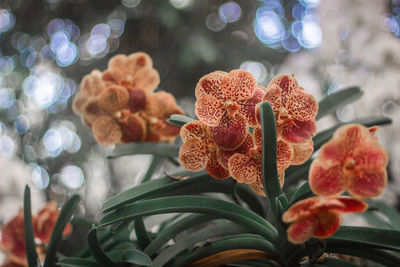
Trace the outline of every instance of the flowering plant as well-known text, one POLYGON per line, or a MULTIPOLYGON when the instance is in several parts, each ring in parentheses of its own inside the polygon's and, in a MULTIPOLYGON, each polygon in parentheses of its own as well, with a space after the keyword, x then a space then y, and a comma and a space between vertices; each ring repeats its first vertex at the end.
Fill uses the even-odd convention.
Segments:
MULTIPOLYGON (((339 124, 317 134, 316 121, 363 95, 359 88, 353 87, 331 94, 318 103, 313 96, 301 87, 293 75, 282 74, 275 77, 266 88, 259 86, 251 74, 241 69, 228 72, 216 71, 201 78, 195 89, 197 120, 184 116, 168 97, 160 97, 158 104, 147 110, 146 113, 164 114, 162 121, 179 128, 183 146, 165 143, 169 141, 162 138, 155 140, 147 137, 124 139, 135 127, 124 130, 124 119, 116 113, 102 113, 87 119, 89 103, 81 104, 79 94, 75 102, 75 110, 82 115, 100 144, 118 144, 112 153, 113 157, 132 154, 151 154, 155 156, 142 183, 112 197, 103 204, 101 210, 104 214, 88 233, 88 249, 75 257, 62 257, 57 264, 64 266, 265 266, 353 266, 344 255, 361 258, 388 266, 400 266, 400 258, 397 253, 400 249, 400 220, 394 211, 380 202, 365 199, 380 196, 386 185, 388 156, 375 135, 379 125, 391 123, 390 119, 384 117, 362 118, 345 125, 339 124), (367 214, 370 222, 380 220, 372 214, 373 209, 381 211, 390 221, 389 229, 353 226, 342 226, 342 215, 349 213, 367 214), (180 164, 187 170, 151 180, 154 168, 164 158, 179 158, 180 164), (100 138, 96 131, 97 119, 108 117, 120 128, 117 136, 112 129, 102 133, 100 138), (149 229, 148 218, 161 214, 171 214, 149 229), (165 121, 174 109, 176 114, 165 121), (351 196, 342 196, 342 192, 348 192, 351 196)), ((80 95, 88 88, 96 90, 105 84, 110 92, 98 94, 96 101, 117 104, 112 110, 128 109, 131 115, 142 116, 137 110, 143 106, 129 100, 118 102, 126 93, 126 99, 131 99, 134 85, 141 84, 141 88, 154 87, 154 79, 148 78, 146 82, 134 82, 143 62, 151 62, 147 56, 134 54, 128 57, 118 56, 111 60, 108 70, 101 75, 93 73, 82 82, 80 95)), ((152 77, 155 72, 150 66, 145 72, 152 77)), ((150 91, 141 91, 147 98, 150 91)))

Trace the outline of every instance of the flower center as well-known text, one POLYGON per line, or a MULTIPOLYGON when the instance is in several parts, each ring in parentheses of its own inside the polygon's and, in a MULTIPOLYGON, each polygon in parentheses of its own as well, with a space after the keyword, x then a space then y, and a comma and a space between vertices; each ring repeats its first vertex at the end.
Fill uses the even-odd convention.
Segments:
POLYGON ((249 156, 253 159, 257 161, 261 161, 262 157, 261 159, 261 153, 262 147, 258 146, 254 148, 251 148, 249 151, 249 156))
POLYGON ((356 163, 354 159, 352 158, 347 158, 344 163, 343 170, 344 173, 347 174, 354 173, 356 165, 355 163, 356 163))
POLYGON ((208 144, 208 151, 210 152, 214 152, 216 150, 216 146, 213 144, 208 144))
POLYGON ((277 124, 283 125, 281 124, 293 125, 294 123, 292 119, 290 114, 286 111, 281 111, 283 112, 280 112, 277 120, 277 124))
POLYGON ((233 117, 236 112, 236 111, 240 110, 240 105, 232 101, 229 101, 229 100, 225 102, 225 106, 227 110, 229 117, 233 117))

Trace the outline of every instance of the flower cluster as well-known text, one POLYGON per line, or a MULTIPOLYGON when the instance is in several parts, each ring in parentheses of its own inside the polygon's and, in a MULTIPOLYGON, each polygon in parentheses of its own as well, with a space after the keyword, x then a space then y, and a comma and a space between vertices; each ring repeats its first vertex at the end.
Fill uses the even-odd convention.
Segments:
POLYGON ((74 111, 82 116, 84 122, 92 131, 97 142, 103 145, 109 145, 134 142, 172 142, 179 133, 180 128, 165 122, 171 114, 183 114, 183 110, 177 105, 174 97, 170 94, 163 91, 154 92, 160 81, 158 72, 154 69, 151 58, 146 53, 138 52, 128 56, 122 55, 116 55, 108 62, 108 69, 103 72, 95 70, 83 78, 80 90, 75 97, 73 104, 74 111))
MULTIPOLYGON (((4 266, 28 266, 26 259, 25 237, 24 228, 24 216, 22 208, 18 215, 6 224, 2 226, 1 231, 0 249, 7 255, 7 260, 4 266)), ((60 213, 57 209, 57 202, 53 201, 47 204, 36 216, 32 216, 32 221, 35 240, 37 243, 36 249, 40 260, 43 260, 45 255, 45 247, 49 244, 52 232, 60 213)), ((63 236, 66 236, 70 234, 72 230, 72 225, 68 223, 63 232, 63 236)))
POLYGON ((315 194, 319 196, 300 201, 291 206, 283 215, 283 221, 291 224, 288 229, 288 239, 293 243, 303 243, 313 236, 323 238, 333 235, 340 226, 341 222, 340 213, 359 212, 365 211, 368 206, 362 201, 355 198, 364 198, 375 197, 381 194, 385 187, 387 178, 386 167, 388 163, 388 157, 386 152, 374 135, 378 127, 367 128, 361 125, 349 124, 339 128, 335 133, 332 139, 321 147, 321 151, 310 167, 309 178, 310 187, 315 194), (354 197, 343 197, 339 196, 345 191, 354 197))
POLYGON ((312 138, 316 133, 315 118, 318 111, 318 104, 312 96, 304 91, 298 84, 293 75, 278 75, 270 83, 266 89, 258 85, 251 74, 242 70, 234 70, 229 73, 218 71, 209 74, 202 77, 196 87, 195 93, 197 98, 195 111, 200 120, 186 124, 181 130, 181 136, 184 142, 180 152, 180 161, 185 168, 192 171, 198 171, 204 168, 212 176, 218 179, 224 179, 230 176, 239 182, 248 184, 258 194, 263 195, 261 156, 262 142, 258 106, 261 102, 268 101, 273 107, 277 123, 278 138, 277 143, 277 164, 280 182, 283 186, 284 178, 284 171, 290 166, 304 163, 311 155, 313 151, 313 145, 312 138))

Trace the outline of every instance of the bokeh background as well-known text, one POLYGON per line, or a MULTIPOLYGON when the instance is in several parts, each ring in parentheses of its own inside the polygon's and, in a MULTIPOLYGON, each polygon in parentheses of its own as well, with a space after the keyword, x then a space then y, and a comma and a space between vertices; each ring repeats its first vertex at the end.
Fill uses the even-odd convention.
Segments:
MULTIPOLYGON (((359 85, 365 93, 362 99, 339 110, 331 116, 319 122, 318 126, 320 130, 338 121, 346 122, 358 117, 383 114, 392 118, 395 123, 377 132, 391 156, 390 171, 391 184, 382 198, 397 206, 400 189, 400 68, 400 0, 340 0, 332 1, 310 0, 234 0, 0 0, 0 222, 5 222, 15 215, 22 204, 23 186, 28 183, 32 186, 34 210, 40 208, 45 201, 54 199, 62 203, 70 194, 79 193, 83 198, 78 214, 94 220, 99 214, 99 207, 104 200, 123 189, 136 184, 150 162, 150 156, 136 156, 107 160, 106 156, 113 148, 97 145, 90 132, 72 111, 71 102, 83 76, 94 69, 105 70, 109 58, 119 53, 129 54, 138 51, 149 53, 161 78, 160 88, 174 94, 189 116, 194 116, 194 87, 202 76, 215 70, 245 69, 253 73, 259 83, 265 86, 276 73, 295 73, 300 85, 320 99, 326 95, 351 85, 359 85)), ((176 167, 167 162, 158 174, 171 171, 176 167)))

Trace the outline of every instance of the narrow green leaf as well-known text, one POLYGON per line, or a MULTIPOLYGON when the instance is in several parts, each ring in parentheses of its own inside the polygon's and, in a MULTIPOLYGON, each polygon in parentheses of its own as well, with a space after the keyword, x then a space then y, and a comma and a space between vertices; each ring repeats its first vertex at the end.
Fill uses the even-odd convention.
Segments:
POLYGON ((380 248, 397 251, 400 251, 400 231, 380 229, 365 227, 345 226, 341 226, 338 230, 333 236, 327 239, 333 242, 338 242, 339 246, 343 241, 355 242, 358 246, 365 245, 371 247, 380 248))
POLYGON ((392 229, 392 228, 391 224, 385 221, 381 218, 376 215, 376 211, 368 210, 364 212, 360 215, 362 216, 366 219, 368 223, 376 228, 383 229, 388 229, 388 230, 392 229))
POLYGON ((177 126, 182 126, 189 122, 194 121, 194 119, 184 115, 174 114, 175 115, 171 115, 169 119, 166 121, 177 126))
POLYGON ((146 173, 144 177, 142 178, 141 183, 143 183, 149 181, 158 167, 163 163, 164 159, 164 157, 159 157, 161 156, 154 155, 146 173))
POLYGON ((93 228, 89 231, 88 236, 88 245, 91 252, 91 253, 97 261, 98 262, 103 266, 112 267, 116 267, 118 266, 103 250, 98 242, 97 237, 97 228, 93 228))
POLYGON ((142 266, 152 266, 152 261, 150 257, 146 254, 143 252, 137 250, 127 249, 129 250, 125 250, 121 255, 121 261, 142 266))
POLYGON ((273 212, 277 214, 276 198, 283 194, 279 181, 277 167, 276 159, 277 155, 277 148, 276 127, 275 118, 273 110, 267 101, 260 105, 260 114, 262 137, 262 172, 263 184, 264 190, 270 202, 273 212))
POLYGON ((26 254, 28 265, 30 267, 34 267, 38 266, 38 257, 34 240, 34 232, 32 223, 31 204, 30 190, 29 186, 25 186, 24 197, 24 228, 25 236, 26 254))
POLYGON ((66 258, 61 258, 56 264, 57 266, 70 267, 102 267, 96 261, 87 259, 84 259, 76 257, 70 257, 66 258))
POLYGON ((130 144, 124 144, 116 146, 112 153, 108 158, 112 158, 129 155, 142 154, 148 154, 160 156, 165 157, 178 157, 179 153, 180 146, 179 145, 163 143, 134 143, 130 144))
POLYGON ((79 195, 73 195, 63 206, 60 212, 60 214, 55 225, 51 236, 49 245, 47 249, 46 257, 44 263, 43 267, 50 267, 55 265, 56 259, 56 253, 59 243, 62 239, 62 234, 65 227, 71 218, 76 207, 80 199, 79 195))
POLYGON ((309 183, 310 182, 306 181, 296 190, 292 197, 290 201, 290 205, 294 204, 296 202, 301 200, 312 196, 313 194, 310 188, 309 183))
POLYGON ((270 255, 278 258, 279 253, 274 247, 273 245, 261 237, 257 235, 247 234, 239 234, 237 235, 229 236, 213 242, 210 244, 197 250, 189 252, 188 254, 178 259, 173 265, 178 267, 182 266, 186 266, 189 264, 201 259, 215 254, 224 251, 235 249, 253 249, 262 251, 272 254, 270 255))
POLYGON ((151 240, 148 234, 142 217, 138 217, 137 219, 136 217, 134 224, 134 228, 137 238, 137 242, 140 248, 143 249, 147 247, 151 242, 151 240))
POLYGON ((340 127, 346 124, 354 123, 355 124, 361 124, 367 127, 369 127, 377 125, 383 125, 392 123, 392 121, 390 118, 381 116, 377 116, 373 117, 368 117, 364 118, 356 119, 347 123, 340 123, 326 130, 320 132, 313 138, 314 144, 314 151, 316 151, 326 142, 330 139, 335 131, 340 127))
POLYGON ((391 224, 393 230, 400 230, 400 216, 396 209, 393 208, 383 202, 379 201, 373 201, 371 205, 369 206, 371 207, 373 206, 378 208, 380 212, 388 218, 391 224))
POLYGON ((360 98, 363 94, 359 87, 355 86, 353 87, 349 87, 333 93, 327 96, 319 102, 319 109, 318 113, 316 117, 317 120, 325 116, 350 103, 360 98))
POLYGON ((253 233, 257 233, 265 237, 267 240, 276 241, 277 235, 276 229, 267 221, 255 213, 232 203, 207 197, 187 196, 180 196, 178 197, 166 197, 148 200, 144 200, 131 204, 127 205, 109 213, 100 219, 100 225, 97 227, 102 227, 126 220, 132 220, 138 217, 159 214, 185 212, 211 214, 225 218, 249 228, 253 233))

